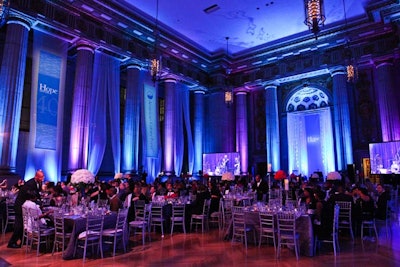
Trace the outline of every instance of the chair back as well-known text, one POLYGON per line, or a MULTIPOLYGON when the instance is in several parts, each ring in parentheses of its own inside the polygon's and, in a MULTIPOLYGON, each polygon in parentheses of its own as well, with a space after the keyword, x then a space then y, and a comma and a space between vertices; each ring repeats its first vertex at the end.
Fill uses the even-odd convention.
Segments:
POLYGON ((336 201, 334 204, 339 206, 340 213, 339 211, 339 219, 343 217, 351 217, 351 215, 352 203, 349 201, 336 201))
POLYGON ((54 212, 53 215, 54 228, 55 228, 56 235, 64 235, 65 231, 64 216, 64 214, 60 211, 58 212, 54 212))
POLYGON ((205 216, 207 216, 208 218, 209 212, 210 207, 211 199, 206 199, 204 202, 203 207, 203 211, 202 215, 205 216))
POLYGON ((117 216, 117 219, 115 229, 116 233, 119 230, 125 231, 127 223, 128 209, 126 208, 124 209, 119 209, 117 216))
POLYGON ((336 204, 334 208, 333 225, 332 235, 337 237, 339 228, 339 220, 340 206, 336 204))
POLYGON ((96 237, 101 236, 103 230, 104 216, 102 215, 89 215, 87 216, 86 225, 86 239, 90 239, 92 237, 96 237))
POLYGON ((172 218, 175 220, 182 219, 182 221, 185 217, 185 204, 176 204, 172 205, 172 218))
POLYGON ((232 209, 232 215, 233 229, 235 232, 235 229, 245 229, 245 222, 244 207, 238 206, 233 206, 232 209))
POLYGON ((290 236, 290 235, 295 236, 296 232, 296 217, 294 213, 279 212, 277 215, 277 219, 278 233, 279 235, 290 236))
POLYGON ((39 233, 40 231, 41 219, 39 218, 41 214, 42 213, 38 210, 34 209, 29 209, 28 207, 27 212, 28 228, 28 232, 33 233, 39 233))
POLYGON ((260 211, 259 214, 260 225, 260 229, 269 229, 273 230, 275 227, 275 225, 274 214, 270 212, 264 211, 260 211))
POLYGON ((164 219, 163 212, 163 205, 158 205, 154 203, 153 203, 151 207, 151 220, 155 220, 154 219, 158 220, 162 220, 164 219))
POLYGON ((7 224, 14 224, 15 222, 15 218, 16 216, 14 207, 14 203, 12 201, 8 200, 6 200, 6 220, 7 224))
POLYGON ((145 204, 143 200, 143 206, 138 202, 139 203, 135 203, 135 216, 136 214, 135 220, 138 221, 144 221, 148 222, 152 204, 145 204))

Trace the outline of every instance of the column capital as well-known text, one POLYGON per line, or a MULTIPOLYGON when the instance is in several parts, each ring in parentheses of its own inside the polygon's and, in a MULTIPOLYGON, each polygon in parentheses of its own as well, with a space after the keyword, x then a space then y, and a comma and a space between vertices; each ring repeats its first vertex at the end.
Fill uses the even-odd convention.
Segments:
POLYGON ((242 91, 237 91, 233 93, 236 95, 247 95, 248 92, 246 91, 240 90, 242 91))
POLYGON ((392 59, 388 59, 384 60, 374 60, 375 68, 377 69, 384 66, 393 66, 394 64, 392 59))
POLYGON ((16 13, 12 12, 10 12, 9 17, 7 21, 7 25, 12 24, 16 24, 20 25, 24 27, 29 31, 31 28, 33 24, 33 21, 16 13))
POLYGON ((203 89, 196 89, 195 91, 194 89, 194 94, 201 94, 203 95, 207 92, 203 89))
POLYGON ((92 53, 94 53, 95 48, 89 41, 81 39, 76 42, 76 50, 78 51, 82 50, 86 50, 92 53))
POLYGON ((272 81, 269 81, 264 84, 264 88, 265 90, 273 88, 274 89, 275 89, 281 84, 277 81, 276 80, 272 81))
POLYGON ((164 83, 172 83, 176 84, 177 83, 177 79, 174 77, 170 75, 164 77, 160 80, 164 83))
POLYGON ((332 77, 336 75, 344 75, 348 74, 346 72, 346 68, 344 66, 338 65, 340 66, 336 66, 329 69, 329 71, 332 77))

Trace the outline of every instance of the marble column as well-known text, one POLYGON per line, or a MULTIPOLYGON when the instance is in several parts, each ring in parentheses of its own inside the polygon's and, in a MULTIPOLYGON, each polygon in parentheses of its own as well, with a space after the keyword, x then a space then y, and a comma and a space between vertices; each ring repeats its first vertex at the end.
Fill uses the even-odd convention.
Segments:
POLYGON ((374 73, 375 79, 375 88, 376 92, 380 119, 382 132, 382 141, 395 141, 400 140, 400 113, 398 93, 396 91, 394 71, 394 67, 392 62, 385 61, 377 64, 374 73))
POLYGON ((240 154, 240 174, 247 174, 248 172, 248 131, 247 108, 247 92, 241 91, 236 93, 236 128, 237 150, 240 154))
POLYGON ((344 67, 338 67, 330 70, 333 82, 333 87, 334 125, 335 135, 336 157, 337 169, 342 170, 347 168, 347 164, 353 164, 353 153, 352 146, 351 125, 350 120, 349 99, 347 85, 347 74, 344 67))
POLYGON ((17 17, 10 17, 7 23, 7 29, 2 61, 1 63, 0 78, 0 156, 0 169, 5 172, 14 172, 16 167, 16 161, 19 133, 20 122, 22 102, 26 64, 29 31, 31 26, 29 22, 17 17))
POLYGON ((123 140, 122 167, 124 171, 138 170, 139 166, 139 147, 140 121, 141 99, 142 94, 141 89, 141 71, 142 67, 137 64, 132 64, 127 66, 126 102, 125 105, 123 140))
POLYGON ((174 173, 174 158, 175 136, 176 131, 175 122, 175 116, 176 116, 175 112, 176 100, 175 102, 176 92, 175 88, 176 86, 176 80, 172 78, 167 78, 163 80, 164 84, 165 94, 165 110, 164 129, 163 160, 164 164, 163 169, 167 175, 174 173))
POLYGON ((277 89, 277 85, 273 84, 265 86, 266 123, 266 151, 267 157, 268 171, 276 171, 280 169, 280 146, 279 125, 278 106, 277 89))
POLYGON ((204 98, 205 92, 202 90, 195 90, 194 93, 194 150, 194 164, 193 173, 197 173, 203 168, 202 164, 203 146, 203 141, 204 119, 204 98))
POLYGON ((88 43, 84 41, 80 41, 77 45, 76 68, 73 96, 72 109, 70 145, 69 156, 69 170, 72 171, 79 169, 86 169, 88 162, 88 144, 89 128, 90 100, 92 88, 94 54, 94 48, 88 43))

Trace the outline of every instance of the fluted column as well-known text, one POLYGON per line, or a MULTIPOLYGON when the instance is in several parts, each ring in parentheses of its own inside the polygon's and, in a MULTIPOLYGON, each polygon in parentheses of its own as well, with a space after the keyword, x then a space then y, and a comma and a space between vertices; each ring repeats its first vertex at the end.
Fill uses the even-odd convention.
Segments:
POLYGON ((381 125, 382 133, 382 142, 400 140, 400 112, 398 96, 399 94, 396 93, 394 78, 394 67, 392 62, 386 62, 388 61, 377 64, 374 74, 375 78, 375 88, 377 96, 378 102, 379 113, 381 125))
POLYGON ((273 171, 280 170, 280 148, 279 125, 278 107, 277 92, 277 85, 272 84, 265 87, 266 123, 266 145, 267 163, 271 165, 273 171))
POLYGON ((15 171, 20 121, 26 63, 28 43, 28 38, 30 27, 30 23, 19 18, 15 18, 11 17, 7 23, 7 30, 0 72, 0 153, 0 168, 4 171, 15 171))
POLYGON ((138 170, 139 164, 139 140, 141 99, 140 81, 141 73, 141 66, 137 64, 132 64, 127 67, 126 101, 125 106, 123 140, 123 156, 122 161, 123 171, 138 170))
POLYGON ((351 129, 350 116, 349 105, 349 101, 347 85, 347 75, 345 71, 344 67, 340 67, 330 70, 333 82, 333 93, 334 115, 335 137, 337 169, 340 170, 347 168, 347 164, 353 164, 353 159, 351 129))
POLYGON ((89 117, 90 99, 92 87, 93 72, 94 52, 93 47, 89 44, 83 41, 77 44, 76 69, 72 107, 71 130, 69 160, 69 170, 73 171, 74 170, 83 168, 86 169, 88 162, 88 145, 89 123, 89 117))
POLYGON ((241 91, 236 93, 236 126, 237 146, 237 150, 240 154, 240 174, 247 174, 248 170, 248 132, 247 109, 247 92, 241 91))
POLYGON ((201 90, 196 90, 194 93, 194 149, 194 166, 193 173, 197 172, 202 169, 203 140, 204 120, 204 96, 205 92, 201 90))
POLYGON ((172 78, 167 78, 164 80, 165 96, 165 109, 164 132, 164 142, 163 146, 164 150, 163 149, 164 155, 163 154, 164 164, 164 170, 166 174, 170 174, 174 173, 174 157, 175 135, 176 130, 175 127, 175 98, 176 92, 175 88, 176 84, 176 80, 172 78))

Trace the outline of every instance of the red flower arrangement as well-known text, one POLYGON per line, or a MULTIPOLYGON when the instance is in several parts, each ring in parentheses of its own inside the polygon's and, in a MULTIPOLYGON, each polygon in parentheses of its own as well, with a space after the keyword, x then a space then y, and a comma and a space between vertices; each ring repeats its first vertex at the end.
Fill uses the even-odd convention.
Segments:
POLYGON ((276 180, 282 180, 287 178, 287 176, 286 172, 282 170, 279 170, 275 173, 274 178, 276 180))

